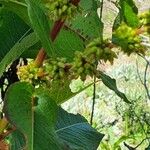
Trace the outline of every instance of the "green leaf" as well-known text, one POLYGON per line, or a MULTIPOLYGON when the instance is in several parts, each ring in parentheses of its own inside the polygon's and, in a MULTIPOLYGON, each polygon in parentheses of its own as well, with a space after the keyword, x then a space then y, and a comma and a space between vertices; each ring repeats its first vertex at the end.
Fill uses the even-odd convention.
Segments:
POLYGON ((32 140, 33 129, 32 128, 32 110, 31 112, 32 104, 32 94, 34 90, 32 86, 26 83, 15 83, 14 85, 10 86, 10 87, 7 92, 5 98, 5 113, 11 123, 14 125, 23 133, 28 137, 27 144, 28 149, 30 150, 32 146, 33 141, 32 140), (14 109, 15 108, 17 109, 14 109))
POLYGON ((81 0, 81 2, 79 4, 82 10, 82 13, 78 13, 75 18, 71 21, 70 26, 71 29, 76 31, 76 32, 87 40, 87 39, 91 39, 99 37, 102 35, 103 28, 103 24, 100 19, 98 15, 97 10, 99 6, 97 5, 97 1, 88 0, 84 1, 86 0, 81 0))
POLYGON ((11 12, 4 9, 0 8, 0 62, 10 50, 16 43, 17 42, 21 39, 26 35, 29 33, 30 29, 17 15, 11 12))
POLYGON ((52 100, 53 98, 58 105, 59 105, 70 99, 83 91, 92 85, 94 84, 92 83, 90 84, 85 87, 74 93, 71 90, 69 86, 70 86, 70 82, 72 81, 66 80, 67 81, 63 83, 59 81, 52 82, 52 85, 51 83, 50 88, 46 89, 41 88, 37 89, 37 92, 40 93, 44 92, 45 89, 49 94, 49 95, 51 98, 52 100))
MULTIPOLYGON (((4 111, 8 120, 19 130, 23 133, 26 138, 26 148, 29 150, 36 150, 47 149, 47 146, 53 150, 64 150, 67 145, 72 149, 96 150, 100 142, 104 135, 99 133, 88 124, 87 120, 79 115, 70 114, 59 108, 58 119, 57 116, 57 112, 58 108, 55 102, 54 102, 46 91, 41 93, 34 91, 34 87, 27 83, 19 82, 14 84, 9 87, 5 97, 4 111), (57 126, 56 123, 56 117, 57 119, 57 126)), ((16 138, 12 140, 15 140, 19 142, 16 138)))
POLYGON ((53 150, 61 150, 61 143, 60 145, 61 140, 59 139, 58 138, 55 132, 54 127, 56 122, 57 110, 57 106, 53 100, 45 93, 38 94, 34 93, 34 88, 31 84, 21 82, 23 83, 18 82, 10 86, 6 94, 5 98, 4 111, 9 121, 19 130, 25 135, 27 141, 26 142, 26 148, 29 150, 43 150, 48 148, 48 147, 52 149, 53 150))
POLYGON ((74 56, 75 51, 80 51, 84 50, 84 43, 83 39, 82 39, 75 33, 68 29, 62 29, 56 39, 53 44, 54 44, 54 50, 58 57, 65 57, 69 60, 67 61, 72 61, 72 59, 74 56))
POLYGON ((0 0, 0 5, 1 3, 4 7, 6 9, 10 11, 11 11, 19 16, 26 24, 30 25, 30 22, 27 11, 27 5, 25 3, 14 0, 0 0))
POLYGON ((18 130, 14 131, 9 137, 10 145, 10 149, 13 150, 20 150, 24 148, 26 143, 25 140, 26 142, 26 140, 23 134, 18 130))
POLYGON ((71 114, 60 108, 59 111, 58 116, 58 120, 56 126, 56 132, 60 138, 64 141, 69 148, 79 150, 79 149, 84 150, 97 150, 98 146, 104 135, 99 133, 93 128, 91 126, 87 121, 85 118, 78 114, 77 115, 71 114))
POLYGON ((117 45, 121 47, 121 48, 127 50, 125 49, 129 49, 128 48, 129 43, 127 39, 126 41, 125 39, 119 37, 118 35, 114 34, 113 34, 112 38, 112 42, 117 45))
POLYGON ((130 4, 130 8, 131 7, 133 12, 136 14, 138 14, 138 9, 134 1, 132 0, 120 0, 119 4, 120 3, 121 6, 124 2, 127 3, 129 6, 130 4))
POLYGON ((4 57, 1 61, 0 64, 0 77, 1 77, 7 66, 17 59, 18 58, 20 57, 23 52, 38 42, 38 40, 35 34, 33 33, 30 34, 24 38, 19 40, 10 50, 4 57))
POLYGON ((21 56, 21 58, 28 58, 35 59, 38 53, 41 48, 41 44, 39 40, 35 45, 31 46, 28 50, 24 51, 24 52, 21 56))
POLYGON ((50 57, 55 56, 61 57, 65 57, 69 60, 71 61, 75 51, 84 49, 84 43, 82 38, 80 37, 75 33, 69 29, 63 28, 65 29, 62 29, 53 44, 50 38, 50 28, 51 28, 53 24, 49 21, 47 16, 45 14, 44 9, 41 4, 40 2, 30 1, 27 0, 28 6, 28 10, 31 22, 33 26, 34 31, 36 32, 39 37, 42 44, 47 53, 50 57))
MULTIPOLYGON (((101 149, 104 150, 102 149, 107 150, 113 149, 110 147, 112 147, 108 141, 102 141, 100 144, 101 149)), ((120 149, 116 149, 114 150, 118 150, 120 149)))
MULTIPOLYGON (((119 11, 119 18, 118 16, 116 17, 120 20, 120 24, 123 20, 123 22, 127 23, 128 26, 135 27, 135 28, 139 26, 139 22, 137 14, 138 14, 138 9, 135 4, 133 0, 120 0, 119 2, 120 6, 119 11)), ((116 25, 116 20, 115 23, 116 25)))
POLYGON ((26 0, 28 7, 28 12, 31 23, 34 30, 37 34, 38 35, 43 47, 49 56, 54 56, 53 48, 52 46, 52 42, 49 36, 50 30, 50 28, 48 18, 45 14, 44 9, 39 1, 30 0, 26 0))
POLYGON ((110 89, 114 91, 116 94, 117 95, 127 103, 131 103, 127 98, 125 94, 119 91, 116 84, 116 80, 111 78, 111 77, 107 75, 102 72, 99 72, 99 79, 101 79, 104 84, 105 85, 110 89))
POLYGON ((136 13, 135 15, 135 12, 133 10, 132 6, 131 6, 126 2, 125 1, 123 5, 124 17, 125 21, 129 26, 134 27, 138 27, 139 23, 138 17, 136 13))
MULTIPOLYGON (((31 32, 30 28, 16 15, 10 11, 9 11, 2 9, 0 13, 1 15, 1 19, 0 34, 4 36, 0 36, 1 40, 0 45, 1 50, 0 51, 0 61, 4 57, 15 44, 21 38, 30 32, 31 32)), ((84 41, 75 33, 69 29, 65 28, 60 32, 60 33, 56 40, 55 39, 53 50, 52 49, 50 50, 55 51, 55 54, 59 57, 67 57, 67 58, 70 62, 74 56, 74 52, 77 50, 80 51, 84 49, 84 41)), ((32 47, 25 51, 26 52, 22 55, 20 56, 27 58, 35 58, 36 55, 41 46, 40 42, 37 42, 40 44, 36 44, 37 46, 32 47)), ((49 26, 52 26, 52 24, 50 23, 51 25, 49 26)))

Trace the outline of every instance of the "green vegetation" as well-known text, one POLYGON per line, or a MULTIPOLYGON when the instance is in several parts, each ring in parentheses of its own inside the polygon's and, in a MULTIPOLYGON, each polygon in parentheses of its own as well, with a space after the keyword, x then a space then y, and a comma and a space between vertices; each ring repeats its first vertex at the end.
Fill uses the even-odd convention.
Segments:
POLYGON ((112 3, 117 11, 117 15, 113 22, 111 29, 112 33, 107 39, 104 34, 105 33, 104 10, 104 1, 94 0, 9 0, 0 0, 0 90, 1 94, 0 127, 0 149, 23 150, 95 150, 99 149, 106 150, 118 150, 126 148, 134 150, 138 149, 149 150, 150 146, 150 101, 150 97, 148 81, 150 80, 148 75, 149 71, 149 46, 150 24, 150 11, 146 11, 142 13, 138 13, 138 9, 133 0, 120 0, 112 3), (71 112, 78 112, 81 114, 73 114, 66 111, 66 109, 71 112), (123 55, 131 56, 129 59, 123 55), (131 64, 127 60, 133 60, 131 64), (72 104, 71 99, 75 100, 72 104), (101 68, 104 64, 104 69, 101 68))

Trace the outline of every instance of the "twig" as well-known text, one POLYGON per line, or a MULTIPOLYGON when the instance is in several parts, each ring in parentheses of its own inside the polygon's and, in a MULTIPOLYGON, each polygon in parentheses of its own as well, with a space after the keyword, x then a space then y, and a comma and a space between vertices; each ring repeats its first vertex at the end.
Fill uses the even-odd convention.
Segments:
POLYGON ((135 148, 134 146, 135 149, 139 147, 146 139, 147 141, 147 138, 143 139, 135 148))
POLYGON ((103 11, 103 4, 104 4, 103 0, 101 0, 101 4, 100 11, 100 19, 102 19, 103 11))
POLYGON ((138 64, 138 61, 136 59, 136 67, 138 76, 140 81, 143 86, 144 84, 144 83, 140 75, 138 64))
POLYGON ((93 124, 93 120, 95 107, 95 103, 96 93, 96 76, 94 76, 94 80, 93 89, 93 98, 92 109, 90 122, 91 126, 93 124))
POLYGON ((136 148, 132 147, 124 142, 124 146, 125 146, 130 150, 136 150, 134 149, 136 148))
POLYGON ((148 89, 147 80, 147 74, 148 68, 150 64, 149 60, 147 60, 143 55, 137 54, 146 61, 146 65, 144 73, 144 80, 143 82, 140 76, 139 71, 138 69, 137 72, 140 80, 144 87, 146 91, 148 99, 150 100, 150 93, 148 89))
POLYGON ((124 145, 130 150, 136 150, 141 144, 142 146, 142 143, 146 140, 150 138, 146 138, 142 140, 137 146, 133 147, 132 147, 124 142, 124 145))
POLYGON ((144 87, 145 87, 148 98, 150 101, 150 95, 147 84, 147 73, 149 65, 149 63, 148 61, 145 68, 144 79, 144 87))
MULTIPOLYGON (((95 104, 96 92, 96 76, 94 76, 94 80, 93 91, 93 98, 92 109, 90 123, 92 126, 93 122, 94 112, 95 108, 95 104)), ((102 15, 103 11, 103 6, 104 2, 105 1, 101 0, 100 11, 100 19, 102 23, 102 17, 103 13, 102 15)), ((103 33, 100 33, 100 38, 102 42, 103 40, 103 33)), ((94 0, 93 0, 93 7, 95 2, 94 0)), ((97 63, 95 60, 95 66, 97 66, 96 63, 97 63)))

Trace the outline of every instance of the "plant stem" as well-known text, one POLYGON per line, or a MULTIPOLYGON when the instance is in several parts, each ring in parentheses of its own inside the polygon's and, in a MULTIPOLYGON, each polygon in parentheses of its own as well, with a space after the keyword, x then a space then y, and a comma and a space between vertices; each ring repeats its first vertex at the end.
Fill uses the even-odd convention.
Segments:
MULTIPOLYGON (((145 60, 146 61, 146 65, 144 73, 144 81, 142 81, 141 77, 140 80, 144 87, 146 91, 148 99, 150 100, 150 94, 149 89, 147 83, 147 76, 148 68, 150 64, 149 60, 145 59, 147 58, 139 54, 139 56, 145 60)), ((139 75, 139 72, 138 73, 139 75)))
POLYGON ((63 19, 63 22, 60 18, 59 20, 55 22, 54 26, 50 35, 52 41, 54 41, 59 33, 64 24, 65 21, 63 19))
POLYGON ((46 53, 43 48, 41 48, 35 60, 35 64, 39 67, 42 65, 45 58, 46 57, 46 53))
MULTIPOLYGON (((58 35, 64 24, 65 20, 62 20, 61 19, 57 20, 54 24, 54 26, 50 34, 50 37, 52 41, 54 41, 58 35)), ((46 53, 44 49, 42 47, 37 55, 36 60, 35 58, 35 63, 38 67, 42 65, 44 60, 46 57, 46 53)), ((77 6, 80 1, 81 0, 72 0, 70 1, 73 5, 77 6)))
MULTIPOLYGON (((50 35, 52 41, 54 41, 59 33, 64 24, 64 20, 63 22, 60 18, 60 20, 56 21, 50 35)), ((38 67, 42 65, 44 60, 46 57, 46 53, 44 49, 42 48, 41 48, 35 60, 35 63, 38 67)))
POLYGON ((94 80, 93 91, 93 98, 92 109, 90 122, 91 126, 93 124, 93 120, 95 107, 95 103, 96 93, 96 76, 94 76, 94 80))

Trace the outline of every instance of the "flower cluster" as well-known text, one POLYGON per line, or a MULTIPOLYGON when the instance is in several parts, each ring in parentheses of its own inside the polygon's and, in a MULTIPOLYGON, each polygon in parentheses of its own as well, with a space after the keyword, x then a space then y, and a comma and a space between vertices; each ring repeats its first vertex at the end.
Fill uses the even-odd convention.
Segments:
POLYGON ((46 0, 45 3, 45 5, 48 11, 48 15, 50 18, 51 19, 55 21, 60 19, 64 20, 62 19, 71 19, 73 16, 74 18, 74 16, 78 10, 78 6, 73 5, 70 1, 71 0, 46 0))
POLYGON ((144 29, 145 28, 147 33, 150 34, 150 9, 149 11, 143 12, 143 13, 139 15, 140 22, 143 27, 144 25, 144 29))
POLYGON ((76 51, 74 57, 73 62, 69 62, 64 58, 52 58, 45 60, 44 65, 38 68, 33 62, 30 63, 26 66, 22 66, 18 68, 18 76, 21 81, 24 81, 36 84, 38 81, 42 81, 63 80, 67 78, 68 79, 75 79, 79 77, 84 81, 88 75, 92 77, 97 75, 97 66, 99 61, 102 60, 106 62, 107 61, 108 61, 112 64, 114 60, 114 58, 118 58, 117 57, 114 51, 112 51, 111 47, 111 43, 107 40, 103 41, 105 42, 100 42, 100 39, 96 39, 87 45, 83 52, 79 51, 76 51))
POLYGON ((146 50, 146 48, 143 44, 142 46, 142 40, 138 33, 138 29, 135 29, 128 26, 127 24, 123 23, 115 30, 115 32, 113 34, 115 38, 119 41, 116 42, 120 44, 118 45, 121 46, 123 52, 127 54, 128 55, 132 54, 133 53, 139 53, 144 55, 146 50))

